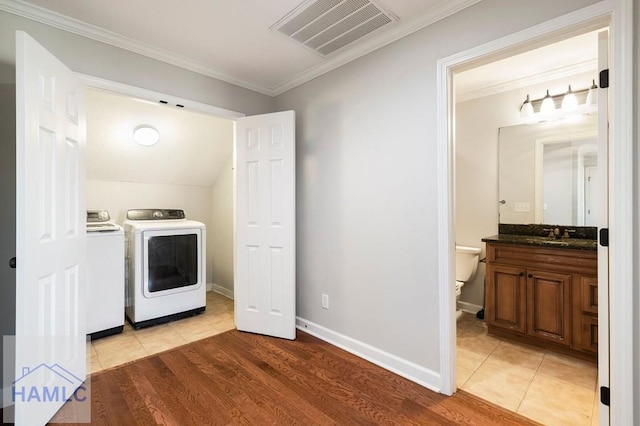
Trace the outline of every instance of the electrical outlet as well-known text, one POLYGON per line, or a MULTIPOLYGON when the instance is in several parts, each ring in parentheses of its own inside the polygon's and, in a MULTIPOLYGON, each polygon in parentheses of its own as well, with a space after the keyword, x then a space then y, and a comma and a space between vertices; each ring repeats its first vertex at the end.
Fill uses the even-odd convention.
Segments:
POLYGON ((329 296, 326 294, 322 294, 322 300, 321 305, 322 303, 322 308, 327 309, 329 309, 329 296))

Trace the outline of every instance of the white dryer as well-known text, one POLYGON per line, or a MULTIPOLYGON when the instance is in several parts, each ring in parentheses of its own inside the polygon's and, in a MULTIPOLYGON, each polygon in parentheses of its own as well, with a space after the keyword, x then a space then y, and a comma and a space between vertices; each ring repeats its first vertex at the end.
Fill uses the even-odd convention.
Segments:
POLYGON ((139 209, 128 211, 124 227, 126 238, 126 262, 128 270, 126 276, 126 315, 132 325, 136 329, 174 320, 197 314, 205 310, 206 302, 206 232, 204 223, 185 219, 184 210, 168 209, 139 209))
POLYGON ((87 210, 87 334, 93 339, 122 332, 124 324, 125 277, 124 266, 124 259, 125 241, 123 228, 110 221, 109 213, 105 210, 87 210))

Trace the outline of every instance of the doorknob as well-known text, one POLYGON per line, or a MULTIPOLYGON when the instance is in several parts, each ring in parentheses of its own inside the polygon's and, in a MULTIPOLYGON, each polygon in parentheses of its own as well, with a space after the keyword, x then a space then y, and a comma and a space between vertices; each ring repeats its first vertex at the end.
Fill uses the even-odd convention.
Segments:
POLYGON ((16 257, 12 257, 9 262, 9 266, 13 269, 17 268, 16 267, 16 257))

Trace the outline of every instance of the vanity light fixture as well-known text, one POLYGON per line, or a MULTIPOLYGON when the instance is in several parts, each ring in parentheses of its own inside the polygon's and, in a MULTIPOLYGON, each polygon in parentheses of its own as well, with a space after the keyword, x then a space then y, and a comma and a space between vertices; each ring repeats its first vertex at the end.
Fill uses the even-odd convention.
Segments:
POLYGON ((546 90, 546 95, 542 98, 532 100, 528 93, 526 99, 522 104, 520 108, 520 115, 523 120, 530 122, 541 120, 551 120, 565 117, 569 115, 584 114, 589 114, 597 112, 597 91, 598 87, 593 79, 592 85, 588 88, 574 91, 570 85, 565 93, 555 95, 551 95, 549 90, 546 90))
POLYGON ((555 103, 548 90, 547 89, 545 97, 543 98, 542 103, 540 108, 540 112, 543 114, 550 114, 554 112, 556 108, 555 103))
POLYGON ((135 142, 141 145, 146 146, 150 146, 156 144, 159 140, 160 135, 158 131, 153 127, 149 125, 138 125, 134 130, 134 138, 135 142))

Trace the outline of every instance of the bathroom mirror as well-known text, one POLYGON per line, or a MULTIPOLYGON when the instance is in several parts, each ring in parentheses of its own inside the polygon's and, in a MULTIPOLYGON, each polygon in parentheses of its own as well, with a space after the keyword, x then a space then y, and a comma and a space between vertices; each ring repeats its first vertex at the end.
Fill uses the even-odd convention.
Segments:
POLYGON ((595 213, 592 201, 592 196, 597 180, 598 161, 597 157, 597 114, 574 116, 569 119, 503 127, 499 129, 498 157, 498 166, 499 222, 507 224, 552 224, 574 226, 595 226, 595 213))

